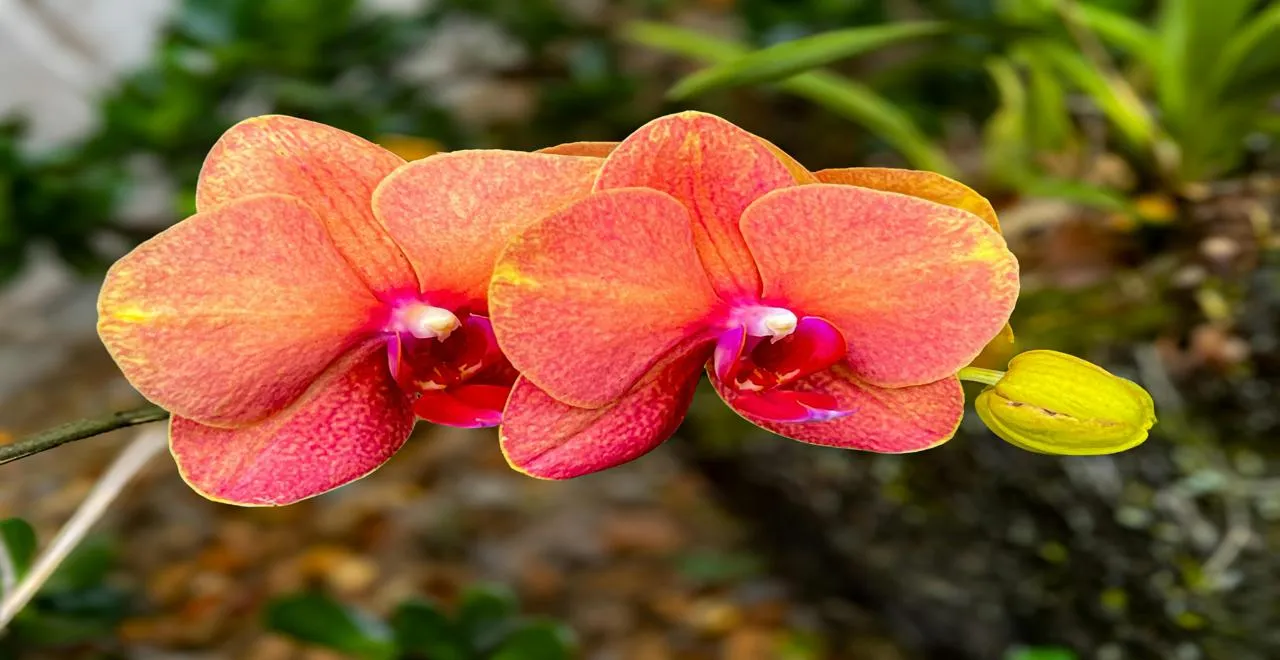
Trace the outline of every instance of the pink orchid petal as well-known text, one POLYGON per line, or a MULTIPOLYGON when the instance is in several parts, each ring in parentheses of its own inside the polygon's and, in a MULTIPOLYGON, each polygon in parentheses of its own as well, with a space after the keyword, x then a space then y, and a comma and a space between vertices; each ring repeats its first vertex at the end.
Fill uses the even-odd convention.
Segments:
POLYGON ((669 194, 684 204, 690 212, 697 251, 717 291, 726 297, 757 296, 760 290, 760 276, 738 228, 739 220, 744 209, 768 191, 796 185, 796 180, 786 163, 763 140, 718 117, 700 112, 683 112, 657 119, 643 126, 616 147, 605 160, 596 183, 596 190, 636 187, 652 188, 669 194))
POLYGON ((377 185, 405 161, 388 150, 337 128, 292 117, 271 115, 247 119, 230 128, 210 150, 199 176, 196 194, 197 210, 205 212, 241 198, 257 194, 281 194, 297 198, 313 210, 323 222, 339 250, 374 293, 386 294, 415 288, 416 278, 405 255, 374 216, 370 200, 377 185))
POLYGON ((407 401, 389 377, 379 343, 371 343, 344 356, 328 369, 298 401, 280 413, 257 424, 235 429, 212 428, 179 416, 172 418, 169 445, 183 478, 199 493, 212 500, 247 506, 278 506, 313 497, 366 476, 388 460, 406 441, 415 423, 407 401))
POLYGON ((413 410, 418 417, 432 423, 461 428, 480 428, 496 426, 502 421, 502 411, 511 390, 509 386, 481 384, 465 384, 442 390, 426 392, 414 403, 413 410))
POLYGON ((672 197, 652 189, 634 188, 595 193, 537 223, 514 238, 497 264, 489 292, 490 316, 498 341, 511 363, 529 380, 566 404, 589 408, 609 405, 628 390, 671 350, 703 333, 719 302, 698 259, 686 209, 672 197))
MULTIPOLYGON (((794 392, 819 394, 834 399, 836 410, 851 412, 827 421, 786 422, 773 420, 756 414, 738 404, 745 394, 712 377, 712 384, 723 399, 748 421, 782 436, 811 444, 884 453, 905 453, 931 448, 953 437, 963 415, 964 396, 958 380, 953 376, 930 384, 899 388, 881 388, 859 380, 847 363, 842 363, 792 383, 789 387, 794 392)), ((824 404, 831 399, 810 400, 811 403, 824 404)))
POLYGON ((440 154, 404 165, 385 179, 373 194, 372 205, 378 217, 412 263, 421 291, 431 294, 435 305, 466 306, 482 314, 486 308, 486 293, 497 256, 517 231, 589 193, 602 160, 591 158, 496 150, 470 150, 440 154))
POLYGON ((848 345, 848 361, 863 380, 885 387, 925 384, 948 377, 973 360, 1006 323, 1019 294, 1018 264, 1002 237, 978 217, 955 208, 909 196, 846 185, 818 184, 774 191, 747 209, 740 225, 764 278, 764 299, 822 317, 838 327, 848 345))
MULTIPOLYGON (((816 173, 816 179, 824 183, 851 185, 889 192, 901 193, 967 211, 979 217, 997 231, 1002 231, 994 208, 988 200, 971 188, 957 181, 936 173, 926 171, 890 168, 859 167, 822 170, 816 173)), ((1015 340, 1012 328, 1006 323, 997 339, 992 341, 1007 345, 1012 344, 1015 340)))
POLYGON ((708 346, 690 348, 656 366, 629 391, 612 404, 596 409, 577 408, 558 401, 526 379, 519 378, 508 402, 500 434, 502 451, 513 468, 528 475, 545 479, 568 479, 592 473, 632 461, 651 451, 671 436, 685 417, 698 381, 698 367, 707 360, 708 346))
POLYGON ((381 305, 339 253, 321 221, 309 207, 294 198, 276 195, 246 197, 193 216, 152 238, 115 263, 107 273, 98 301, 98 334, 126 377, 144 396, 181 417, 216 426, 235 426, 263 420, 296 400, 337 357, 354 345, 381 305))

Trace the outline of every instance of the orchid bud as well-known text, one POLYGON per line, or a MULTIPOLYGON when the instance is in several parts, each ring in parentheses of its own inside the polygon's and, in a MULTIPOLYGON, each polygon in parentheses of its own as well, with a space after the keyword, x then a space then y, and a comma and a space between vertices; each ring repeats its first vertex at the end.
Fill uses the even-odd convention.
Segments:
POLYGON ((1143 388, 1128 380, 1115 376, 1098 366, 1073 356, 1052 351, 1036 350, 1017 355, 1011 361, 1007 372, 977 396, 975 407, 981 419, 995 434, 1015 446, 1038 453, 1065 455, 1101 455, 1123 451, 1143 443, 1156 420, 1152 398, 1143 388))

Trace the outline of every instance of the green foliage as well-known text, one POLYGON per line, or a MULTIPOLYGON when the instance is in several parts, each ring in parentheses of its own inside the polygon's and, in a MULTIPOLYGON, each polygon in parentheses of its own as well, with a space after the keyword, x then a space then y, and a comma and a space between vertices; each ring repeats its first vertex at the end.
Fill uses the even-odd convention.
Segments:
MULTIPOLYGON (((1241 165, 1247 152, 1246 137, 1261 128, 1270 102, 1280 89, 1280 5, 1267 7, 1255 0, 1226 0, 1220 3, 1195 0, 1163 0, 1154 15, 1126 15, 1097 3, 1045 0, 1040 13, 1011 12, 1040 34, 1011 44, 1005 52, 1012 58, 1029 47, 1054 63, 1061 88, 1087 96, 1123 138, 1137 170, 1153 172, 1171 186, 1230 174, 1241 165), (1144 106, 1143 93, 1155 103, 1158 119, 1144 106)), ((1035 75, 1025 60, 1018 62, 1023 75, 1035 75)), ((1009 97, 1002 93, 1002 108, 1009 110, 1009 97)), ((1030 130, 1024 137, 1035 140, 1037 136, 1030 130)))
POLYGON ((752 52, 736 59, 701 70, 677 82, 668 92, 669 97, 678 100, 685 99, 718 89, 777 81, 840 60, 879 49, 898 42, 919 37, 938 34, 947 28, 943 23, 920 21, 838 30, 790 41, 752 52))
POLYGON ((992 180, 1028 194, 1063 196, 1078 202, 1115 210, 1125 207, 1119 193, 1082 181, 1090 166, 1080 161, 1075 171, 1062 167, 1063 158, 1079 161, 1088 138, 1073 98, 1087 99, 1111 129, 1109 149, 1126 156, 1141 179, 1176 190, 1186 183, 1231 174, 1244 163, 1250 133, 1270 132, 1268 103, 1280 92, 1280 5, 1253 0, 1160 0, 1153 11, 1137 0, 934 0, 921 3, 936 19, 907 23, 881 23, 791 35, 789 40, 756 51, 672 27, 647 24, 631 27, 630 37, 651 47, 714 63, 678 83, 669 94, 678 99, 737 85, 771 84, 804 97, 870 130, 898 150, 915 166, 935 170, 946 161, 906 109, 932 93, 916 89, 917 98, 889 96, 819 68, 910 38, 937 35, 926 47, 898 57, 895 66, 920 79, 932 79, 925 69, 938 66, 949 78, 962 79, 978 66, 987 73, 996 97, 988 108, 970 107, 951 96, 928 100, 939 115, 963 107, 974 111, 984 126, 987 171, 992 180), (1058 157, 1056 167, 1045 167, 1048 157, 1058 157))
POLYGON ((0 281, 15 274, 24 265, 28 246, 37 243, 50 244, 64 261, 83 271, 93 270, 104 264, 104 256, 94 242, 100 232, 119 234, 122 230, 104 215, 120 200, 123 172, 118 163, 104 161, 82 162, 74 151, 36 155, 25 152, 20 145, 21 125, 15 122, 0 125, 0 281))
POLYGON ((680 557, 676 567, 683 579, 705 586, 720 586, 733 584, 761 574, 764 569, 762 560, 753 555, 738 553, 729 554, 717 552, 695 552, 680 557))
POLYGON ((1068 649, 1060 647, 1024 647, 1007 651, 1004 660, 1079 660, 1079 656, 1068 649))
MULTIPOLYGON (((1154 16, 1126 15, 1098 4, 1055 0, 1039 3, 1044 10, 1040 15, 1012 12, 1040 35, 1011 44, 1004 55, 1015 59, 1030 46, 1052 61, 1058 72, 1058 86, 1089 98, 1123 139, 1137 171, 1154 173, 1169 186, 1225 175, 1239 167, 1245 158, 1247 135, 1260 129, 1267 113, 1267 103, 1280 89, 1273 74, 1280 71, 1280 52, 1269 38, 1280 31, 1280 8, 1261 9, 1254 0, 1231 0, 1221 6, 1189 0, 1164 0, 1154 16), (1139 94, 1150 97, 1159 113, 1152 114, 1139 94)), ((1007 81, 997 80, 1003 111, 1036 115, 1036 109, 1014 107, 1006 91, 1007 81)), ((1025 57, 1017 62, 1021 76, 1035 76, 1035 71, 1025 57)), ((1030 129, 1021 137, 1035 141, 1038 136, 1030 129)), ((988 125, 988 130, 1003 133, 1008 127, 988 125)), ((1009 168, 1026 167, 1031 161, 1009 164, 1009 168)))
MULTIPOLYGON (((25 609, 15 618, 6 634, 0 637, 0 660, 24 657, 23 653, 39 651, 49 653, 73 647, 110 648, 119 623, 133 610, 133 595, 110 584, 108 578, 116 563, 116 549, 113 543, 102 539, 90 539, 75 549, 59 567, 25 609)), ((8 551, 20 576, 29 570, 36 548, 36 537, 30 526, 20 519, 0 520, 0 551, 8 551)))
POLYGON ((495 587, 477 587, 464 592, 454 616, 448 616, 432 603, 416 600, 401 603, 386 624, 320 594, 304 594, 280 598, 269 604, 265 616, 267 627, 293 638, 360 658, 375 660, 398 658, 441 660, 564 660, 573 656, 575 645, 571 632, 556 622, 520 616, 515 598, 508 590, 495 587))
POLYGON ((265 614, 265 624, 275 631, 356 657, 377 660, 394 658, 396 649, 388 626, 319 594, 301 594, 280 598, 270 603, 265 614))
MULTIPOLYGON (((940 149, 934 145, 906 112, 866 86, 845 77, 826 71, 813 71, 788 78, 777 84, 779 90, 804 98, 866 128, 899 151, 915 166, 939 172, 954 172, 955 168, 940 149)), ((664 24, 638 22, 627 26, 625 37, 644 46, 710 63, 734 62, 751 51, 736 42, 715 38, 698 32, 664 24)))
POLYGON ((24 576, 29 569, 37 547, 36 535, 33 528, 24 520, 14 518, 0 521, 0 553, 4 553, 17 578, 24 576))

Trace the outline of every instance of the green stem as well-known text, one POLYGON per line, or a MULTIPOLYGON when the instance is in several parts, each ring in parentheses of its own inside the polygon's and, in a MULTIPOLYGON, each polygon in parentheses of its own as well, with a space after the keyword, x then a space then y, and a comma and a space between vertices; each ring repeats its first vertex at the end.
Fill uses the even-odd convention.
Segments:
POLYGON ((1006 373, 1001 371, 971 367, 965 367, 958 372, 957 377, 962 380, 981 383, 992 386, 998 383, 1006 373))
POLYGON ((133 410, 117 412, 103 417, 70 422, 29 436, 7 445, 0 445, 0 465, 31 456, 67 443, 92 437, 123 428, 164 420, 169 417, 169 413, 155 405, 150 404, 133 410))

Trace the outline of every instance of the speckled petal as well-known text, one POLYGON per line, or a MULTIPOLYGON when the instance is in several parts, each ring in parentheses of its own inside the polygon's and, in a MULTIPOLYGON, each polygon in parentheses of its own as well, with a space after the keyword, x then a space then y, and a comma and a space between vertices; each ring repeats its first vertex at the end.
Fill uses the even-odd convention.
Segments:
POLYGON ((571 156, 577 156, 601 158, 606 158, 618 146, 619 142, 597 142, 586 141, 561 144, 537 150, 538 153, 571 156))
POLYGON ((184 479, 200 494, 215 501, 248 506, 273 506, 293 503, 328 491, 366 476, 387 461, 406 441, 415 423, 407 401, 388 374, 380 343, 354 350, 324 373, 301 399, 279 414, 257 424, 237 429, 222 429, 202 425, 181 417, 173 417, 170 429, 170 448, 184 479))
POLYGON ((817 184, 773 192, 751 206, 744 215, 741 227, 764 278, 764 299, 802 314, 822 316, 842 332, 848 347, 847 359, 860 378, 885 388, 929 383, 952 375, 971 361, 1007 322, 1019 290, 1018 267, 1001 236, 970 213, 910 196, 845 185, 817 184))
POLYGON ((959 381, 953 377, 920 386, 890 389, 876 387, 856 378, 848 365, 841 364, 793 383, 788 387, 798 392, 822 394, 833 398, 839 411, 850 411, 829 421, 811 421, 795 423, 773 421, 754 416, 736 405, 738 394, 727 387, 712 375, 712 382, 720 396, 747 420, 779 435, 810 444, 883 453, 905 453, 931 448, 953 437, 963 415, 964 397, 959 381))
MULTIPOLYGON (((826 183, 860 186, 884 191, 910 195, 970 212, 1000 232, 1001 228, 995 210, 988 200, 971 188, 953 179, 933 172, 906 169, 865 167, 822 170, 816 173, 817 180, 826 183)), ((1011 345, 1015 339, 1012 327, 1006 323, 993 345, 1011 345)))
POLYGON ((698 369, 707 358, 708 346, 692 346, 686 351, 659 364, 632 389, 611 405, 595 409, 578 408, 559 402, 524 378, 518 380, 507 405, 500 430, 501 448, 510 465, 520 472, 542 479, 567 479, 592 473, 634 460, 654 449, 671 436, 684 418, 699 379, 698 369))
POLYGON ((682 202, 689 209, 698 252, 717 291, 724 297, 754 297, 760 291, 760 277, 738 229, 739 217, 749 204, 767 192, 796 184, 793 174, 770 146, 751 134, 716 116, 695 112, 685 112, 657 119, 642 127, 621 143, 605 161, 596 184, 597 190, 631 187, 647 187, 666 192, 682 202))
POLYGON ((687 212, 676 200, 661 192, 640 188, 597 192, 524 231, 513 240, 497 264, 489 296, 491 319, 498 342, 513 365, 527 378, 561 402, 587 408, 601 407, 617 399, 673 348, 702 332, 718 303, 695 252, 687 212))
POLYGON ((371 196, 378 183, 405 161, 386 149, 344 131, 321 124, 286 116, 263 116, 246 120, 230 128, 212 148, 202 168, 197 187, 197 210, 206 211, 246 195, 269 193, 292 195, 306 202, 323 219, 337 246, 371 289, 382 295, 410 289, 416 283, 408 261, 371 212, 371 196))
POLYGON ((114 264, 106 276, 98 302, 98 332, 126 377, 144 396, 176 414, 208 425, 229 426, 257 421, 277 412, 299 396, 332 361, 349 348, 377 311, 378 301, 343 260, 316 214, 295 198, 272 195, 248 197, 189 218, 146 242, 114 264))
POLYGON ((387 178, 374 193, 374 211, 413 264, 422 292, 439 292, 442 297, 461 296, 460 300, 442 301, 432 298, 434 304, 469 305, 473 311, 484 311, 487 288, 497 256, 515 232, 590 192, 601 159, 493 150, 471 150, 437 155, 405 165, 387 178))

